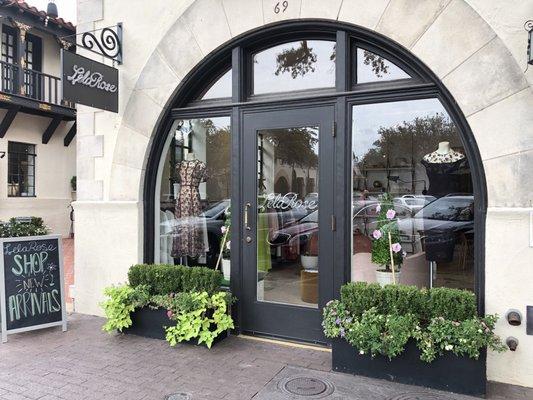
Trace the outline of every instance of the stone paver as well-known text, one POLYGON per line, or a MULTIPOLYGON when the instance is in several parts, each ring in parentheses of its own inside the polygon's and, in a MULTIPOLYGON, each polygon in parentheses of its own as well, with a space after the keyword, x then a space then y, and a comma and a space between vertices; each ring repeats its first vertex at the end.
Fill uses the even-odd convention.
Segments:
MULTIPOLYGON (((331 354, 327 352, 311 348, 294 347, 231 336, 211 349, 189 345, 179 345, 171 349, 165 341, 142 338, 130 335, 106 334, 101 331, 102 318, 74 314, 69 316, 69 330, 63 333, 57 328, 9 336, 9 342, 0 346, 0 400, 22 399, 59 400, 107 399, 118 400, 162 400, 167 395, 175 393, 187 393, 192 400, 300 399, 293 397, 267 394, 275 389, 277 381, 291 374, 326 374, 330 381, 342 380, 344 387, 359 388, 352 393, 375 393, 371 398, 365 395, 364 400, 387 400, 389 394, 419 393, 420 389, 386 382, 331 373, 331 354)), ((349 399, 344 391, 341 397, 334 394, 329 399, 349 399)), ((512 399, 497 394, 490 399, 512 399)), ((438 399, 460 399, 446 395, 438 399)), ((521 400, 527 397, 516 396, 521 400)), ((429 394, 438 392, 424 391, 429 394)))

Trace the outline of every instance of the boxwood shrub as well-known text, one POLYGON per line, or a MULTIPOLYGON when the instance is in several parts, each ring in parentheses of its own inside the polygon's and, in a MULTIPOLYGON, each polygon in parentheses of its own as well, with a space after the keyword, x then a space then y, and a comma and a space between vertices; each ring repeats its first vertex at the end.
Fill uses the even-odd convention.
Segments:
POLYGON ((195 292, 201 292, 205 291, 210 295, 219 292, 223 277, 220 271, 216 271, 203 267, 190 267, 179 265, 155 264, 139 264, 131 267, 128 273, 128 277, 130 286, 135 287, 142 285, 147 287, 150 295, 165 295, 173 293, 197 291, 195 292))
POLYGON ((435 288, 428 290, 421 290, 414 286, 390 285, 383 287, 375 283, 368 284, 364 282, 354 282, 343 286, 341 290, 341 300, 351 314, 358 317, 374 306, 379 314, 391 314, 402 315, 413 314, 424 320, 429 320, 434 317, 442 317, 448 320, 461 321, 477 316, 477 310, 475 294, 466 290, 443 288, 435 288))

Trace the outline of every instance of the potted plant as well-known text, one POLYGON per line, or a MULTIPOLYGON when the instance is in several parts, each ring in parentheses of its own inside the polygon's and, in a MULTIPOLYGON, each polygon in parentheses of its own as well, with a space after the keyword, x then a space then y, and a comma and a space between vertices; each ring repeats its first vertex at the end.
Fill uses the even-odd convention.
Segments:
POLYGON ((305 246, 305 251, 300 255, 301 260, 301 264, 305 271, 318 271, 318 232, 314 232, 310 234, 309 233, 307 242, 305 246))
POLYGON ((401 273, 401 267, 405 254, 402 249, 400 242, 400 234, 396 214, 391 197, 385 194, 382 201, 376 208, 378 215, 376 228, 372 233, 373 242, 372 240, 371 261, 379 266, 376 270, 376 281, 381 285, 400 283, 401 273))
POLYGON ((332 340, 332 370, 445 390, 469 395, 484 395, 486 388, 486 350, 501 352, 507 350, 502 341, 494 332, 498 315, 477 316, 476 295, 470 291, 447 288, 419 289, 414 286, 368 284, 364 282, 353 282, 342 286, 340 300, 331 300, 323 310, 324 335, 332 340))
POLYGON ((191 267, 171 265, 135 265, 130 268, 128 275, 128 284, 105 288, 104 294, 108 298, 102 304, 107 320, 102 329, 108 332, 117 331, 157 339, 166 339, 172 347, 180 342, 203 344, 209 347, 226 337, 228 330, 234 327, 229 308, 234 299, 229 292, 219 291, 222 277, 219 271, 201 267, 191 267))

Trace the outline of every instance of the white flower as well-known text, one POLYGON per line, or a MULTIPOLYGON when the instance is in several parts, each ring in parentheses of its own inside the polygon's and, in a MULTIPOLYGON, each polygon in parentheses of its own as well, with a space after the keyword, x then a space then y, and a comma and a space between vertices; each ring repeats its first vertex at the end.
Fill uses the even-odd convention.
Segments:
POLYGON ((224 234, 225 233, 227 229, 226 226, 222 226, 221 229, 221 233, 224 234))
POLYGON ((232 241, 227 241, 226 243, 226 247, 229 251, 230 249, 230 242, 232 241))
POLYGON ((453 345, 448 344, 448 345, 445 346, 445 350, 449 351, 453 350, 453 345))
POLYGON ((365 354, 364 350, 360 350, 359 353, 360 355, 364 355, 365 354))

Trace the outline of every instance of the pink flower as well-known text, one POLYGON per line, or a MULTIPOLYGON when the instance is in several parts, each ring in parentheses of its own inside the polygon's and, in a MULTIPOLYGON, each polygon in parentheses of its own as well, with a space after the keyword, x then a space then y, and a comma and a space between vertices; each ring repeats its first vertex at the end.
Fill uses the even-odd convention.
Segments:
POLYGON ((381 210, 381 206, 379 203, 376 207, 376 213, 379 213, 381 210))
POLYGON ((221 233, 224 234, 225 233, 227 229, 226 226, 222 226, 221 229, 221 233))
POLYGON ((372 236, 377 240, 381 238, 382 236, 382 232, 379 230, 375 230, 372 232, 372 236))
POLYGON ((386 218, 390 220, 394 218, 396 214, 395 210, 391 209, 389 209, 386 214, 386 218))
POLYGON ((395 253, 396 253, 400 252, 402 248, 400 244, 398 243, 393 243, 391 247, 392 251, 395 253))
POLYGON ((167 312, 167 316, 170 320, 172 318, 174 314, 173 313, 171 310, 168 310, 167 312))

